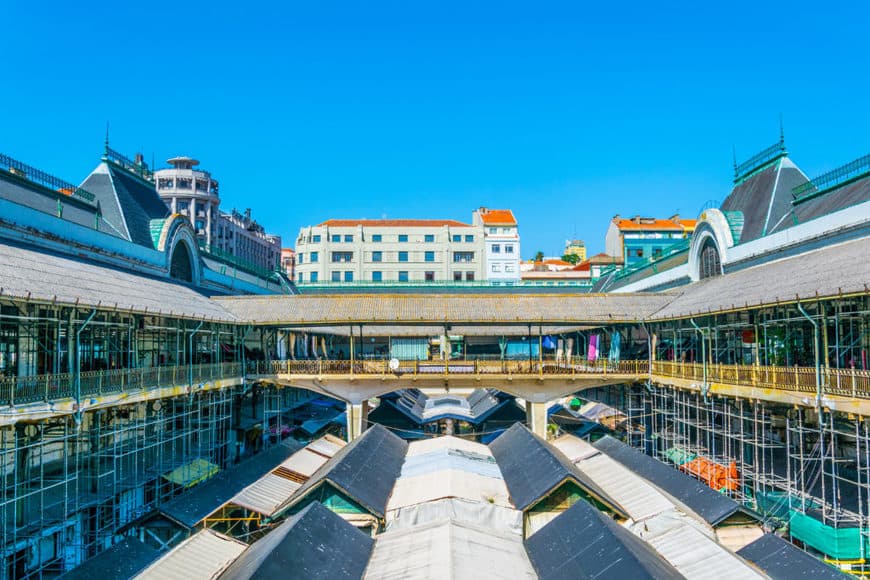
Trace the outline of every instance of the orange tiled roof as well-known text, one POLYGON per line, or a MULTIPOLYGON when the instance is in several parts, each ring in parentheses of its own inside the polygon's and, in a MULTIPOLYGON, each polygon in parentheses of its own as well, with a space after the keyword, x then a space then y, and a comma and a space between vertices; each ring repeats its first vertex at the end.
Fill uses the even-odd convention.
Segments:
POLYGON ((356 226, 371 227, 440 227, 444 226, 459 227, 471 227, 470 225, 456 220, 438 220, 416 219, 360 219, 356 220, 346 219, 330 219, 318 225, 320 226, 343 227, 352 227, 356 226))
POLYGON ((571 263, 560 259, 549 259, 542 262, 547 265, 562 266, 574 266, 571 263))
POLYGON ((651 219, 653 220, 642 219, 641 224, 631 219, 620 219, 616 221, 617 227, 621 230, 653 230, 657 231, 664 230, 673 230, 677 231, 690 230, 694 230, 697 220, 682 220, 674 221, 667 219, 651 219))
POLYGON ((482 214, 481 217, 483 224, 488 225, 517 225, 516 220, 511 210, 488 210, 487 212, 482 214))

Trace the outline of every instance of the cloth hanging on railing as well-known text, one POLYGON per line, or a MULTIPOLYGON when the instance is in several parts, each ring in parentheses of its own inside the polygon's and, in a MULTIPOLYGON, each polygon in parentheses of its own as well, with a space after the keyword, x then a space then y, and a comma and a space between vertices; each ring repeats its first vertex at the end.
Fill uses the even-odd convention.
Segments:
POLYGON ((596 334, 594 334, 589 337, 587 357, 588 361, 593 361, 597 360, 598 356, 598 352, 599 336, 596 334))
POLYGON ((542 339, 542 344, 543 348, 551 349, 555 349, 556 348, 556 344, 552 337, 550 336, 544 336, 542 339))
POLYGON ((565 353, 566 351, 566 356, 569 360, 573 355, 574 341, 574 337, 570 337, 566 339, 566 346, 565 353))
POLYGON ((317 338, 315 335, 311 335, 311 349, 312 357, 315 358, 320 358, 318 357, 317 348, 317 338))
POLYGON ((287 351, 286 344, 286 333, 282 331, 278 331, 277 336, 277 356, 279 360, 286 360, 287 351))
POLYGON ((564 339, 559 338, 557 342, 556 357, 556 362, 561 362, 563 358, 564 352, 564 339))
POLYGON ((611 363, 618 363, 620 359, 621 339, 621 335, 618 331, 611 334, 611 341, 610 345, 609 358, 611 363))
POLYGON ((308 335, 303 333, 301 336, 302 340, 301 341, 301 355, 303 359, 308 359, 308 335))
POLYGON ((498 342, 500 350, 500 355, 501 359, 505 359, 505 352, 507 347, 508 341, 504 336, 501 336, 498 340, 498 342))
POLYGON ((292 333, 288 333, 289 341, 289 353, 292 360, 296 360, 296 337, 295 333, 290 332, 292 333))
POLYGON ((323 353, 323 357, 326 358, 328 354, 327 347, 326 339, 325 337, 321 337, 321 352, 323 353))

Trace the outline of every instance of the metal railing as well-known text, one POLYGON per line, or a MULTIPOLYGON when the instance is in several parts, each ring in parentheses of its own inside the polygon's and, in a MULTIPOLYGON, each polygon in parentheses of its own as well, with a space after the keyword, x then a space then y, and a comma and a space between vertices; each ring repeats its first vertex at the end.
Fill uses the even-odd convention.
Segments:
MULTIPOLYGON (((802 392, 816 395, 815 367, 758 366, 714 363, 707 365, 707 381, 740 386, 802 392)), ((823 368, 821 369, 822 393, 857 398, 870 398, 870 371, 846 368, 823 368)), ((653 361, 652 375, 699 381, 703 381, 704 365, 700 363, 683 363, 663 361, 653 361)))
POLYGON ((249 363, 247 370, 249 376, 291 375, 304 376, 341 375, 353 375, 383 377, 420 377, 449 375, 466 376, 494 375, 541 376, 559 375, 567 377, 586 374, 607 375, 643 375, 648 373, 648 360, 632 360, 613 362, 603 359, 592 361, 551 357, 542 359, 522 360, 458 360, 440 361, 418 360, 400 361, 397 368, 390 368, 390 360, 306 360, 262 361, 249 363))
POLYGON ((781 141, 758 153, 735 167, 735 183, 759 167, 785 154, 785 144, 781 141))
POLYGON ((793 188, 792 193, 795 202, 799 202, 811 197, 818 193, 828 190, 842 183, 861 176, 870 172, 870 155, 866 155, 833 170, 823 174, 803 184, 793 188))
POLYGON ((64 195, 68 195, 79 199, 93 205, 95 202, 95 195, 71 183, 49 174, 36 168, 23 163, 4 154, 0 154, 0 168, 3 168, 16 175, 29 181, 55 191, 64 195))
MULTIPOLYGON (((238 363, 209 364, 169 366, 89 371, 80 373, 82 399, 135 390, 152 390, 167 386, 187 385, 192 376, 193 383, 239 377, 242 377, 242 366, 238 363)), ((0 378, 0 406, 52 401, 70 398, 75 398, 75 374, 70 373, 0 378)))

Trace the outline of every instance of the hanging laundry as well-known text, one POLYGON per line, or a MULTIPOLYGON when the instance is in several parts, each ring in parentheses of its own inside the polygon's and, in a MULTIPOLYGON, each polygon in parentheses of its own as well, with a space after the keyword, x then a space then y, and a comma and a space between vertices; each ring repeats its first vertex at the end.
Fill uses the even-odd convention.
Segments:
POLYGON ((556 345, 552 337, 550 336, 544 336, 542 340, 542 345, 544 348, 551 349, 555 349, 556 345))
POLYGON ((599 336, 596 334, 592 334, 589 339, 587 358, 589 361, 593 361, 597 360, 598 356, 598 352, 599 336))
POLYGON ((609 355, 610 362, 614 363, 618 363, 620 359, 621 339, 621 335, 618 331, 611 334, 611 339, 609 355))

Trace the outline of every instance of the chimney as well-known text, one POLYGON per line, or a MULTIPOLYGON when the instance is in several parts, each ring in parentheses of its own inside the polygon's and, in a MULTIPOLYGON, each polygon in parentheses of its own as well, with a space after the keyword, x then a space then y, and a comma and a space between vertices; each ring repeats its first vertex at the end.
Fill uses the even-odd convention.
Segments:
POLYGON ((134 162, 136 166, 142 166, 144 163, 144 158, 142 153, 137 152, 135 155, 134 162))
POLYGON ((679 222, 680 220, 680 215, 677 213, 672 216, 669 219, 674 222, 679 222))

